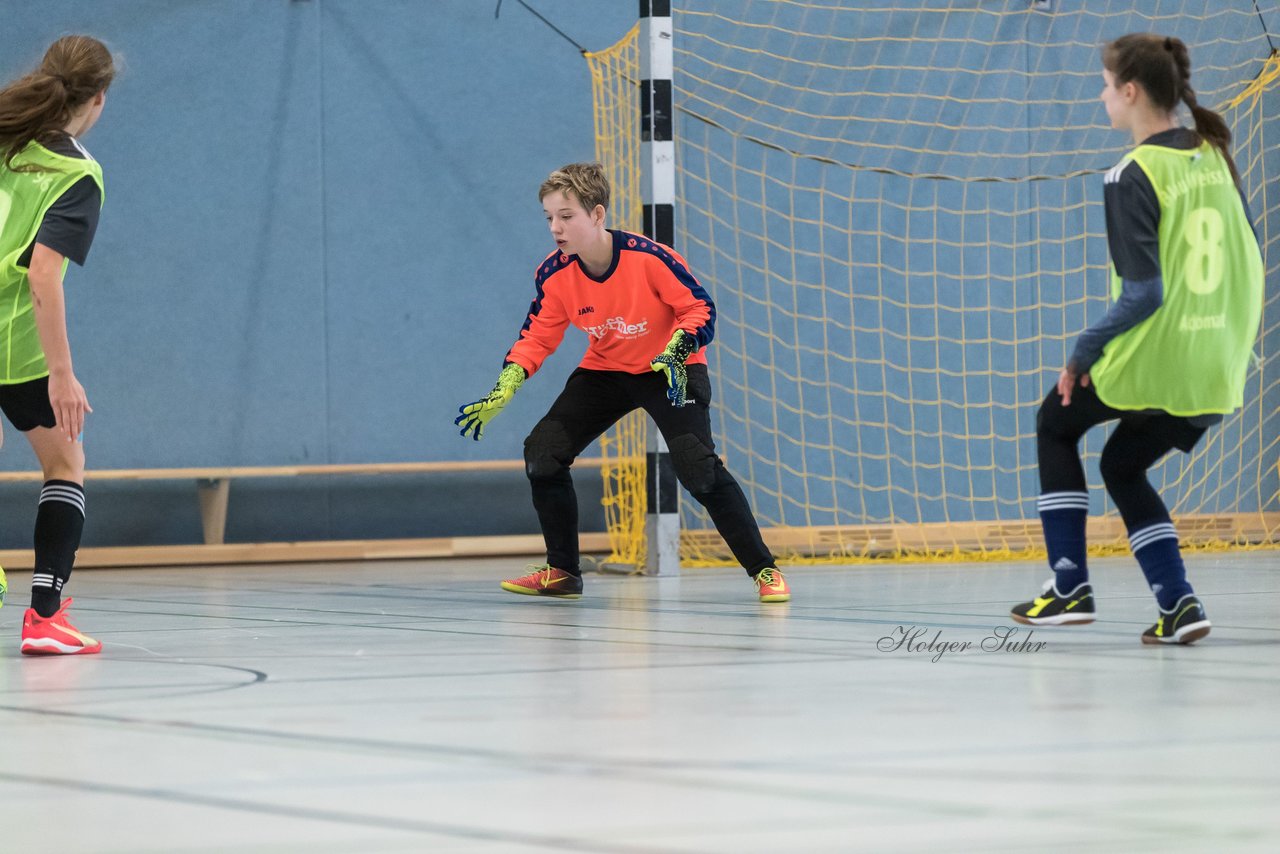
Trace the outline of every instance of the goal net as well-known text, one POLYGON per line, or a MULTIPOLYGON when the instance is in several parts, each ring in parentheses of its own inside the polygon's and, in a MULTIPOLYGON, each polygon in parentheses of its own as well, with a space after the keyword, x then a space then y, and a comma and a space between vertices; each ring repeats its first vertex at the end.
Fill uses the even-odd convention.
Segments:
MULTIPOLYGON (((1189 45, 1198 100, 1225 113, 1267 264, 1268 302, 1242 409, 1210 432, 1191 455, 1175 453, 1150 472, 1188 545, 1213 547, 1280 544, 1280 268, 1277 168, 1280 164, 1280 61, 1273 47, 1280 3, 1248 0, 1119 2, 908 0, 853 3, 830 0, 708 0, 674 5, 677 246, 717 303, 717 332, 711 355, 717 448, 747 493, 769 543, 785 560, 848 561, 885 557, 1001 558, 1033 554, 1040 548, 1034 427, 1035 413, 1081 331, 1104 314, 1109 304, 1101 177, 1132 144, 1109 126, 1101 102, 1100 44, 1127 32, 1152 31, 1180 37, 1189 45)), ((588 55, 596 91, 597 153, 615 181, 614 224, 638 226, 638 51, 635 31, 609 51, 588 55)), ((633 416, 606 438, 606 504, 616 561, 643 560, 645 419, 633 416)), ((1125 548, 1124 529, 1101 487, 1096 460, 1108 432, 1098 429, 1082 443, 1092 502, 1090 540, 1097 551, 1125 548)), ((699 505, 682 501, 682 563, 724 563, 729 554, 699 505)))

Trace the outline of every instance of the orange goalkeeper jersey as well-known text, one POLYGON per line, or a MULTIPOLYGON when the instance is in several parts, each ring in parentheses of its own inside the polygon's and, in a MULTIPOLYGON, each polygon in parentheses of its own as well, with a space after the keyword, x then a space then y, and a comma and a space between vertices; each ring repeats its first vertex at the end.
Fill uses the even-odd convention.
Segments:
POLYGON ((687 364, 706 363, 704 350, 714 336, 715 308, 710 296, 690 272, 683 258, 668 247, 643 236, 610 229, 614 246, 612 265, 601 278, 592 277, 580 264, 577 257, 553 251, 539 266, 535 275, 536 293, 518 340, 505 358, 521 366, 531 376, 560 343, 570 323, 587 333, 589 345, 579 367, 636 374, 650 371, 650 361, 664 350, 677 327, 696 337, 698 350, 687 359, 687 364))

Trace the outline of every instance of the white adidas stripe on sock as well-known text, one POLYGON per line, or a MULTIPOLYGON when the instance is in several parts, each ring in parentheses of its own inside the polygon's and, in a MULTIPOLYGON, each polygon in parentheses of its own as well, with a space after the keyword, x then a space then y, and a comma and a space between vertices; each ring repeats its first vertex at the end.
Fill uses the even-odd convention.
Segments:
POLYGON ((1037 502, 1037 508, 1039 512, 1058 509, 1082 509, 1087 511, 1089 507, 1089 498, 1087 492, 1055 492, 1040 495, 1037 502))
POLYGON ((1177 533, 1172 523, 1159 523, 1134 532, 1129 537, 1131 551, 1136 552, 1140 549, 1154 542, 1165 539, 1178 539, 1177 533))
POLYGON ((82 490, 56 484, 45 486, 42 490, 39 503, 54 501, 59 501, 73 505, 80 511, 82 516, 85 515, 86 507, 84 494, 82 490))

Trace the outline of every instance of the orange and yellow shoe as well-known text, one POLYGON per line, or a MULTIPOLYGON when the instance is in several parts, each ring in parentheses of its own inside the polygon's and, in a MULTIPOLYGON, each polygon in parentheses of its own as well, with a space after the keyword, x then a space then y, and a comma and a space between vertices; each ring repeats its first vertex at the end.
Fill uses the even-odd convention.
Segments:
POLYGON ((27 655, 66 655, 99 653, 102 648, 102 643, 78 631, 69 621, 66 612, 73 600, 68 598, 53 616, 44 619, 31 607, 25 612, 21 638, 21 653, 27 655))
POLYGON ((548 565, 533 566, 534 571, 519 578, 503 581, 501 585, 502 589, 519 594, 549 596, 560 598, 580 598, 583 588, 582 578, 548 565))
POLYGON ((791 598, 789 586, 782 572, 775 567, 769 567, 762 570, 755 576, 754 581, 759 591, 759 598, 761 602, 771 603, 776 602, 787 602, 791 598))

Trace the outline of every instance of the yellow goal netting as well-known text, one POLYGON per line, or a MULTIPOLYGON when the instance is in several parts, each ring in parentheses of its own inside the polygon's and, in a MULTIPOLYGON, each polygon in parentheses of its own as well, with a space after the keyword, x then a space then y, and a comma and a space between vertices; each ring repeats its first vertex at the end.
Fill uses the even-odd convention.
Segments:
MULTIPOLYGON (((1108 125, 1100 100, 1099 45, 1129 31, 1154 31, 1180 37, 1189 44, 1199 101, 1222 111, 1234 132, 1236 158, 1267 260, 1268 302, 1244 408, 1213 429, 1191 455, 1173 454, 1151 472, 1187 543, 1209 547, 1280 544, 1280 203, 1275 182, 1280 160, 1280 63, 1267 28, 1280 24, 1278 3, 1153 0, 1144 3, 902 0, 876 3, 725 0, 674 5, 677 247, 718 303, 717 335, 711 353, 718 449, 750 497, 768 541, 787 561, 1024 556, 1039 550, 1034 422, 1036 410, 1080 332, 1108 309, 1102 177, 1131 143, 1108 125)), ((638 30, 621 42, 589 57, 595 94, 597 153, 615 181, 614 224, 639 229, 638 30)), ((616 562, 643 561, 645 420, 634 415, 606 438, 606 505, 616 562)), ((1107 432, 1097 429, 1082 443, 1093 501, 1090 540, 1101 551, 1124 548, 1124 530, 1102 489, 1095 462, 1107 432)), ((722 563, 729 555, 699 506, 682 501, 682 563, 722 563)))

